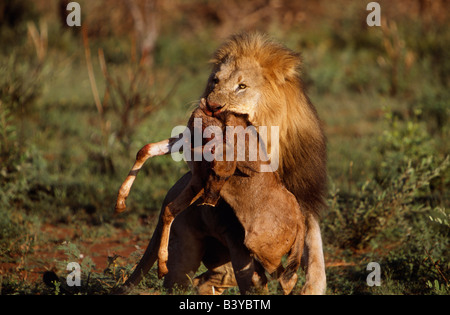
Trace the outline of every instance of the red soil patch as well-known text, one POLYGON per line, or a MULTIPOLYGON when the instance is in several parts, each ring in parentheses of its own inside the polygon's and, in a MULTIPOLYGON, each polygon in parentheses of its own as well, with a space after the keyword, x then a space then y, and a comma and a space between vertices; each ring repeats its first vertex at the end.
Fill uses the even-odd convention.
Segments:
POLYGON ((76 244, 81 254, 80 259, 76 262, 81 262, 86 257, 90 257, 95 265, 95 272, 102 272, 108 265, 108 257, 118 256, 125 258, 121 260, 121 264, 133 263, 137 263, 137 258, 130 255, 137 251, 145 249, 151 234, 149 234, 148 239, 142 239, 128 230, 115 229, 110 237, 105 237, 94 239, 79 239, 78 230, 62 226, 46 225, 42 226, 39 237, 49 241, 45 243, 41 242, 35 242, 39 245, 26 245, 34 243, 27 240, 21 240, 20 249, 21 253, 14 253, 0 259, 0 275, 9 276, 12 274, 16 275, 19 280, 30 282, 41 281, 42 275, 45 271, 54 271, 58 274, 66 271, 57 269, 65 262, 69 261, 67 255, 60 247, 65 242, 70 241, 76 244))

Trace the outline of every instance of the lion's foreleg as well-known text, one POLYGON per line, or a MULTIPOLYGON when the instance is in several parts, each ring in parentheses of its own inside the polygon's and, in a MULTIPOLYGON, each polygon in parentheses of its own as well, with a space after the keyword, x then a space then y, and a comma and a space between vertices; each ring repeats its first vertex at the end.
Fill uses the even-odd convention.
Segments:
POLYGON ((306 279, 305 284, 302 290, 302 294, 309 295, 320 295, 325 294, 326 288, 326 283, 325 264, 322 245, 322 240, 318 218, 313 215, 306 215, 306 221, 307 229, 305 241, 305 250, 302 261, 305 266, 306 279))

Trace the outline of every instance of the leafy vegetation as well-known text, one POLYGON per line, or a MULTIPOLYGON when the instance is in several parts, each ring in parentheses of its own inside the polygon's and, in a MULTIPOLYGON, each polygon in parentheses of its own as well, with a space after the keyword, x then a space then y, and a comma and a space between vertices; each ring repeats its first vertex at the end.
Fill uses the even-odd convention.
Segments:
MULTIPOLYGON (((366 27, 366 4, 352 1, 298 3, 293 1, 135 1, 81 1, 83 29, 65 26, 64 1, 6 1, 0 5, 0 294, 104 294, 123 283, 138 260, 154 228, 162 201, 168 189, 187 169, 186 165, 163 157, 150 160, 137 179, 128 202, 131 212, 115 217, 113 211, 117 191, 133 162, 135 154, 144 144, 167 138, 173 127, 185 124, 192 106, 201 94, 209 72, 208 60, 220 41, 238 30, 263 30, 302 54, 304 62, 304 82, 324 124, 328 139, 329 179, 328 207, 321 220, 326 262, 329 294, 449 294, 449 228, 450 186, 449 117, 450 29, 446 16, 447 2, 405 1, 382 1, 382 27, 366 27), (78 261, 82 268, 82 286, 74 289, 65 284, 67 262, 78 261), (373 261, 381 265, 381 287, 368 287, 366 265, 373 261), (154 23, 137 12, 147 12, 146 2, 152 5, 154 23)), ((152 294, 168 294, 153 269, 136 290, 152 294)), ((270 293, 281 294, 280 287, 273 281, 268 284, 270 293)), ((293 293, 300 292, 305 275, 300 271, 300 280, 293 293)), ((193 290, 175 289, 174 294, 194 294, 193 290)), ((238 289, 229 289, 225 294, 238 294, 238 289)))

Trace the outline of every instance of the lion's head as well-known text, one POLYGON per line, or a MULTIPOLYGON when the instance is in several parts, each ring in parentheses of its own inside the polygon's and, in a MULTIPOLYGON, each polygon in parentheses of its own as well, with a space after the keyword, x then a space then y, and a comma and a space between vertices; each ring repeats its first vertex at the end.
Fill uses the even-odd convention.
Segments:
POLYGON ((300 203, 307 211, 317 214, 323 204, 326 182, 326 149, 325 138, 315 109, 304 92, 299 73, 301 62, 299 55, 282 45, 271 40, 267 36, 257 33, 244 33, 233 36, 216 51, 212 61, 214 66, 203 95, 207 102, 208 109, 212 112, 227 110, 241 114, 248 114, 251 122, 256 126, 278 126, 280 134, 279 144, 280 148, 279 162, 281 166, 278 170, 287 188, 296 196, 300 203))

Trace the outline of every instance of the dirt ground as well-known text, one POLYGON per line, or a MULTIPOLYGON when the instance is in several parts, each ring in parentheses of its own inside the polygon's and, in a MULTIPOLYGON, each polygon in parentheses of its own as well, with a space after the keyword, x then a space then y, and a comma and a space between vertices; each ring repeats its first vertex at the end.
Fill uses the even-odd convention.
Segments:
POLYGON ((68 240, 73 240, 80 252, 79 263, 86 257, 90 257, 95 265, 94 272, 103 272, 108 266, 109 259, 116 257, 115 262, 124 265, 130 263, 137 263, 137 253, 142 253, 145 249, 151 234, 149 233, 148 239, 135 235, 131 230, 115 229, 109 237, 103 237, 80 240, 77 240, 77 230, 73 228, 69 228, 65 226, 58 226, 47 224, 41 227, 39 238, 49 240, 46 242, 34 242, 30 239, 24 241, 20 248, 21 252, 17 253, 12 253, 8 257, 4 257, 0 263, 0 277, 13 274, 20 280, 30 282, 42 281, 43 274, 47 271, 53 271, 61 276, 63 271, 61 266, 69 259, 62 245, 67 244, 68 240))

